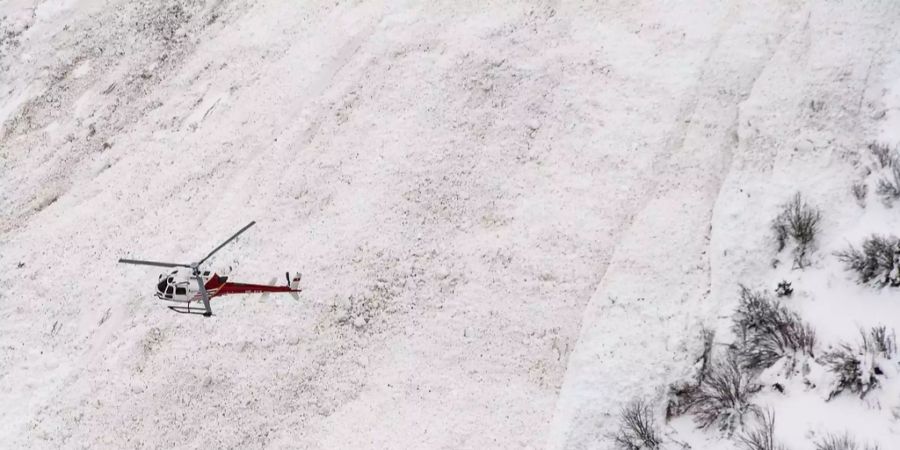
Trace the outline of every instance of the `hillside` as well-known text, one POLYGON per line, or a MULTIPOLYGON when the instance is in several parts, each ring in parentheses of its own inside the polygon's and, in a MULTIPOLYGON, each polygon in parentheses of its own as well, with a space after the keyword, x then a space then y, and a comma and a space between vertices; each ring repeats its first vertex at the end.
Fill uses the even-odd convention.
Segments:
MULTIPOLYGON (((872 193, 862 209, 850 192, 871 165, 868 143, 900 144, 900 8, 892 2, 675 2, 367 2, 14 0, 0 5, 0 401, 0 446, 14 448, 214 447, 219 448, 605 448, 622 406, 639 396, 663 409, 667 385, 688 376, 695 361, 700 326, 713 327, 724 346, 739 284, 770 291, 783 277, 795 283, 795 308, 815 326, 823 342, 850 338, 876 321, 900 329, 898 290, 859 287, 830 253, 872 232, 889 233, 900 217, 872 193), (213 258, 210 267, 237 280, 264 283, 294 271, 303 272, 302 297, 249 295, 214 299, 213 319, 175 314, 152 296, 159 270, 116 264, 121 257, 184 261, 197 259, 251 219, 259 224, 213 258), (780 206, 798 191, 823 211, 822 229, 810 268, 770 267, 774 257, 769 227, 780 206)), ((813 424, 797 418, 817 405, 800 393, 768 400, 796 427, 782 437, 795 449, 810 448, 807 430, 843 421, 839 410, 813 424)), ((896 392, 883 388, 878 409, 844 399, 870 417, 883 450, 899 435, 896 392)), ((715 433, 696 433, 688 418, 678 418, 665 432, 698 448, 728 448, 734 440, 715 433)))

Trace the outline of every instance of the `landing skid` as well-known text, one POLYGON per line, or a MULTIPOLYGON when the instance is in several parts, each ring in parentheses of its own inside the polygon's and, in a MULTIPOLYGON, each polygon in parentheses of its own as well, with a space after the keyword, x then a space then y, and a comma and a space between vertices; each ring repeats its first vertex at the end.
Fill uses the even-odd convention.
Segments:
POLYGON ((178 313, 185 314, 202 315, 209 318, 212 314, 206 311, 205 312, 205 308, 195 308, 193 309, 189 306, 186 307, 182 306, 168 306, 169 309, 173 311, 178 313))

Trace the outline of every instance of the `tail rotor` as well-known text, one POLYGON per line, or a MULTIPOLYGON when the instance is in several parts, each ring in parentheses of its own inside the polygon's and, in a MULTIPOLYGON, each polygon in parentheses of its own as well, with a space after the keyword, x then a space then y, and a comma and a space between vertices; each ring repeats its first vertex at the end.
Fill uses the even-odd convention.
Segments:
POLYGON ((299 286, 302 276, 300 272, 295 273, 294 277, 291 279, 289 272, 285 273, 288 287, 291 289, 290 294, 295 300, 299 301, 299 293, 301 290, 299 286))

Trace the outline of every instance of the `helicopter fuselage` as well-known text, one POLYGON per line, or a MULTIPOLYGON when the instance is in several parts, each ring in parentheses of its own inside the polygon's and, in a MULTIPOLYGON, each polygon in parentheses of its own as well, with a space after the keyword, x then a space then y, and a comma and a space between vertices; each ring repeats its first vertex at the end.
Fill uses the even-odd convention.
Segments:
MULTIPOLYGON (((297 293, 301 291, 298 286, 301 277, 299 273, 284 286, 237 283, 228 282, 228 276, 221 276, 208 271, 202 271, 200 276, 210 299, 219 296, 230 294, 243 294, 277 292, 297 293)), ((196 279, 192 278, 189 272, 177 269, 167 273, 160 274, 156 288, 156 297, 163 301, 179 303, 190 303, 200 301, 201 295, 196 279)))
POLYGON ((191 309, 190 302, 201 301, 204 309, 203 316, 208 317, 212 316, 212 310, 210 306, 210 299, 227 294, 237 294, 282 292, 289 293, 295 300, 299 300, 299 284, 301 276, 299 272, 292 278, 286 272, 286 284, 282 286, 249 284, 229 282, 227 276, 220 276, 209 271, 200 270, 202 264, 256 223, 252 221, 226 240, 200 260, 191 263, 154 261, 128 258, 120 258, 118 263, 159 267, 176 268, 170 272, 161 274, 156 285, 156 296, 159 300, 187 304, 187 308, 176 306, 168 306, 172 310, 181 313, 196 314, 191 309), (189 269, 188 273, 182 269, 189 269))

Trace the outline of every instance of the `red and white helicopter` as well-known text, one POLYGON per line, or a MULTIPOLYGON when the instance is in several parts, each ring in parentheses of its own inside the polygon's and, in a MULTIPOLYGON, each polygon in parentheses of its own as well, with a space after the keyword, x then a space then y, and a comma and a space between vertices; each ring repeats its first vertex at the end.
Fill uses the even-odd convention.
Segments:
POLYGON ((173 271, 161 274, 156 288, 156 297, 164 301, 187 304, 187 308, 174 306, 168 307, 176 312, 191 313, 190 306, 192 302, 202 301, 205 310, 202 314, 207 317, 213 315, 209 302, 211 298, 231 294, 267 293, 276 292, 290 293, 295 299, 299 298, 301 274, 297 272, 292 279, 286 272, 287 282, 286 286, 239 283, 229 281, 227 276, 220 276, 209 271, 201 271, 200 266, 214 254, 256 223, 252 221, 220 245, 198 262, 187 264, 127 259, 119 259, 119 263, 175 268, 173 271))

